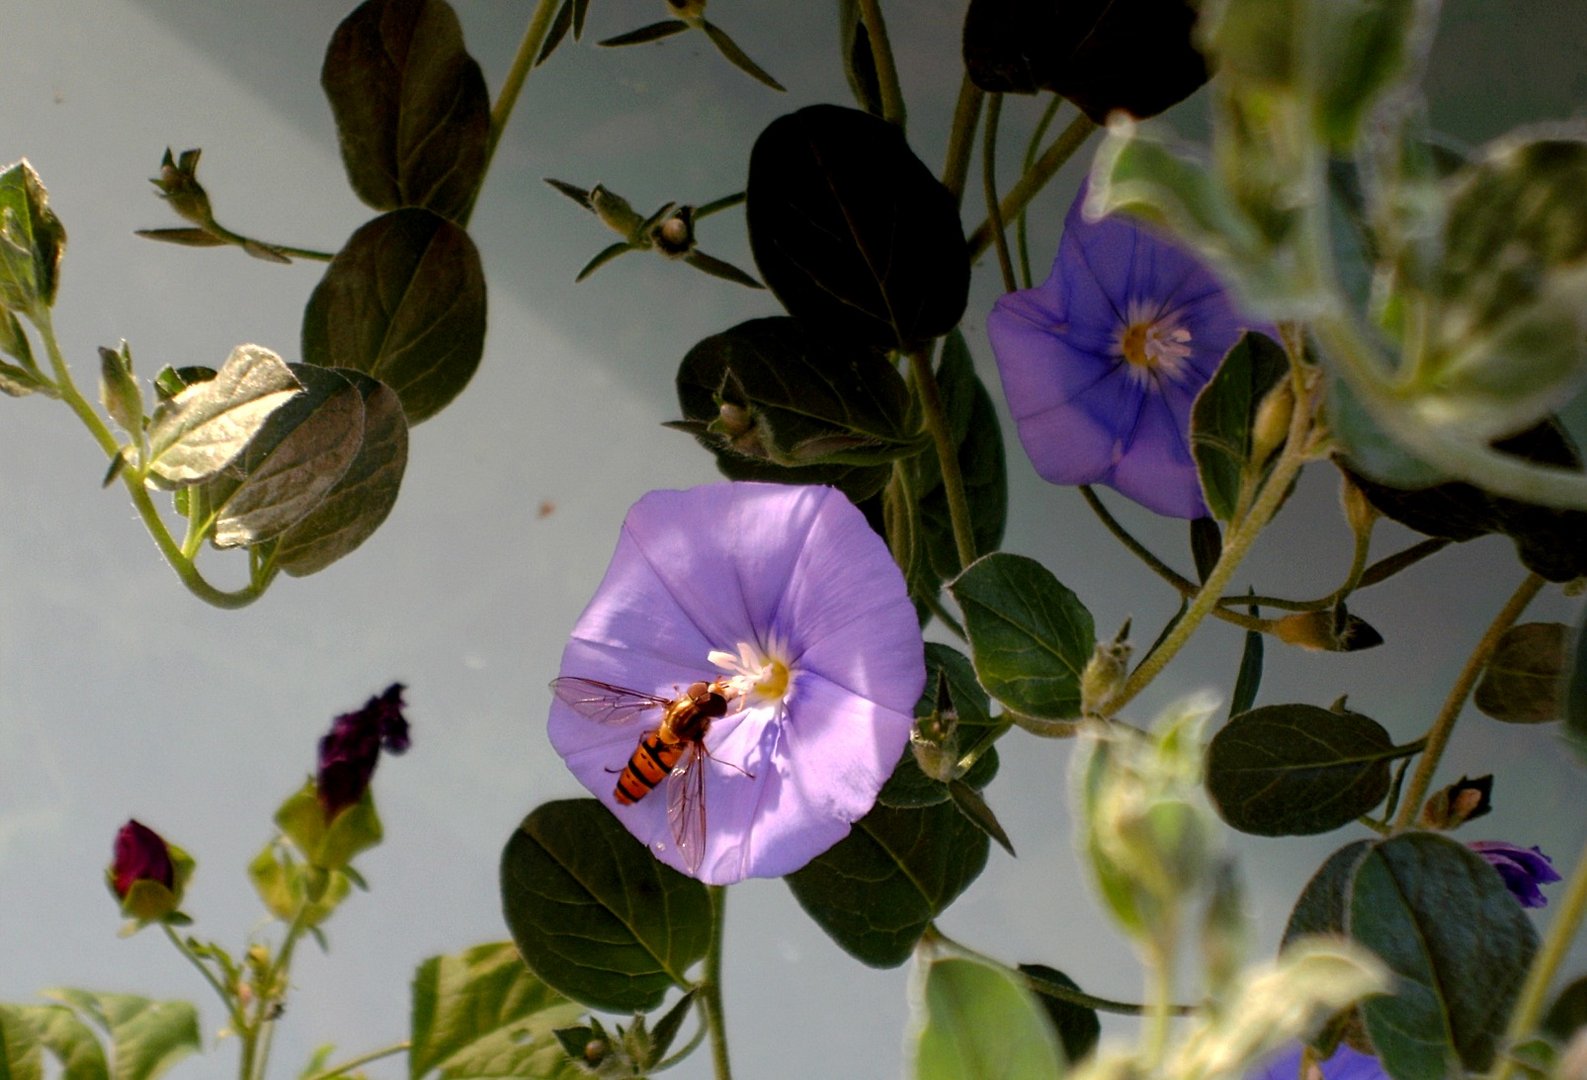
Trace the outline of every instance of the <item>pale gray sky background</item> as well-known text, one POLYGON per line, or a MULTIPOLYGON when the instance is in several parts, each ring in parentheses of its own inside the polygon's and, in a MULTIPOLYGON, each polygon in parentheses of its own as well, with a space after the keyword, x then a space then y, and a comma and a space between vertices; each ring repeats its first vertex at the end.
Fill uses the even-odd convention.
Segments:
MULTIPOLYGON (((313 1047, 332 1040, 349 1054, 405 1036, 410 973, 421 958, 504 937, 495 875, 500 848, 521 817, 542 800, 581 794, 544 739, 547 690, 566 634, 599 579, 628 505, 646 490, 715 480, 709 456, 659 423, 676 415, 671 378, 689 345, 740 320, 776 312, 773 300, 656 259, 629 255, 578 287, 573 275, 610 237, 540 178, 607 184, 646 211, 666 200, 699 203, 741 188, 750 142, 770 119, 809 102, 850 100, 837 67, 833 6, 719 2, 710 15, 790 89, 778 96, 739 75, 695 34, 621 53, 588 44, 661 17, 661 5, 600 0, 583 47, 567 46, 531 77, 473 219, 490 286, 490 331, 480 372, 455 405, 415 431, 402 499, 366 547, 314 579, 281 581, 252 609, 220 613, 191 598, 162 563, 119 489, 99 490, 104 459, 63 407, 38 397, 0 404, 0 1001, 24 1001, 46 986, 73 985, 198 999, 210 1038, 223 1018, 185 962, 154 932, 123 940, 101 876, 116 828, 135 815, 199 858, 186 906, 202 934, 237 948, 260 910, 243 873, 279 800, 302 780, 327 721, 397 678, 409 684, 414 749, 381 765, 376 786, 388 842, 359 862, 374 892, 353 897, 328 925, 332 953, 305 948, 276 1048, 277 1076, 293 1075, 313 1047)), ((126 338, 145 377, 163 364, 216 364, 238 342, 256 342, 297 360, 300 312, 321 267, 264 265, 233 249, 192 251, 136 239, 134 228, 176 224, 149 187, 164 149, 204 148, 200 175, 223 222, 259 238, 331 249, 372 214, 348 192, 318 74, 326 40, 352 5, 308 0, 0 0, 0 162, 30 157, 70 235, 55 320, 81 386, 95 385, 96 347, 126 338)), ((897 1075, 904 1035, 906 970, 871 971, 848 959, 804 916, 780 881, 752 881, 730 891, 726 955, 727 1011, 735 1063, 743 1077, 897 1075)), ((1061 967, 1094 993, 1129 999, 1139 993, 1136 963, 1102 918, 1072 853, 1066 784, 1070 747, 1014 737, 990 799, 1020 850, 1017 861, 994 849, 985 874, 943 920, 946 929, 989 955, 1061 967)), ((1262 701, 1328 703, 1341 693, 1403 740, 1421 732, 1483 625, 1522 576, 1506 541, 1486 539, 1450 552, 1353 604, 1391 644, 1344 658, 1270 648, 1262 701)), ((1468 140, 1486 139, 1518 119, 1567 118, 1587 103, 1587 2, 1453 2, 1434 63, 1435 123, 1468 140)), ((1010 436, 1011 518, 1006 548, 1042 559, 1089 604, 1104 634, 1131 616, 1143 641, 1173 612, 1174 598, 1104 536, 1075 493, 1042 484, 1010 436)), ((1581 771, 1553 751, 1552 729, 1504 729, 1473 713, 1458 731, 1444 774, 1498 772, 1497 810, 1470 834, 1536 844, 1565 862, 1582 846, 1581 771)), ((1332 589, 1349 558, 1329 470, 1314 468, 1241 580, 1261 590, 1308 594, 1332 589)), ((959 2, 890 3, 916 152, 938 169, 955 91, 959 2)), ((1353 831, 1297 842, 1238 839, 1268 949, 1307 873, 1353 831)), ((1140 704, 1140 717, 1192 689, 1231 684, 1241 640, 1229 627, 1210 626, 1140 704)), ((456 7, 494 93, 532 4, 471 0, 456 7)), ((1036 207, 1035 260, 1045 265, 1081 166, 1072 166, 1036 207)), ((980 266, 965 328, 982 372, 998 395, 982 322, 998 287, 991 264, 980 266)), ((740 213, 705 222, 702 247, 749 267, 740 213)), ((1160 551, 1188 565, 1182 525, 1119 510, 1160 551)), ((236 1048, 226 1043, 172 1072, 175 1077, 231 1075, 236 1048)), ((1016 101, 1004 113, 1011 152, 1035 111, 1016 101)), ((1552 591, 1534 617, 1573 620, 1578 608, 1552 591)), ((1391 526, 1380 531, 1379 553, 1409 541, 1391 526)), ((674 1075, 708 1076, 703 1053, 674 1075)), ((406 1075, 396 1060, 371 1075, 406 1075)))

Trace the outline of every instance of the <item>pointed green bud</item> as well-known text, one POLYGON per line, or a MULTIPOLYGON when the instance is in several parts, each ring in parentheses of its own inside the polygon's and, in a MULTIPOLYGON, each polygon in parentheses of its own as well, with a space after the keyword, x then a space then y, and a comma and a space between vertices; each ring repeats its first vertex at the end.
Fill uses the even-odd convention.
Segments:
POLYGON ((1249 463, 1253 467, 1260 467, 1287 439, 1295 402, 1293 389, 1288 379, 1281 379, 1263 398, 1258 407, 1252 423, 1249 463))
POLYGON ((183 151, 179 159, 174 160, 168 147, 161 162, 159 176, 150 180, 177 215, 200 226, 208 227, 214 224, 214 220, 207 194, 195 177, 201 152, 198 148, 183 151))
POLYGON ((1112 642, 1098 642, 1081 675, 1080 684, 1082 716, 1102 715, 1109 700, 1124 683, 1133 649, 1127 640, 1131 622, 1127 620, 1112 642))
POLYGON ((101 347, 99 351, 101 360, 100 397, 103 406, 114 422, 134 440, 141 444, 144 424, 143 402, 140 389, 133 373, 132 360, 127 342, 122 340, 119 351, 101 347))
POLYGON ((606 226, 633 244, 639 244, 643 239, 645 220, 627 200, 598 184, 589 191, 589 201, 592 209, 606 226))

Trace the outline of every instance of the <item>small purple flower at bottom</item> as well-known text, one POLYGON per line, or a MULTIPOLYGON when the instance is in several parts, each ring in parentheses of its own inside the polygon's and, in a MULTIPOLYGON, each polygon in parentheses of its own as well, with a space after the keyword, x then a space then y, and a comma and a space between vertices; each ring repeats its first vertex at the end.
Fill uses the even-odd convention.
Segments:
POLYGON ((1498 871, 1505 884, 1523 907, 1538 908, 1546 906, 1548 901, 1542 894, 1540 885, 1561 881, 1561 876, 1553 867, 1552 861, 1535 846, 1529 849, 1501 841, 1475 841, 1467 844, 1498 871))
MULTIPOLYGON (((1319 1069, 1324 1080, 1387 1080, 1387 1075, 1376 1058, 1359 1052, 1346 1045, 1340 1045, 1328 1060, 1320 1063, 1319 1069)), ((1300 1069, 1303 1046, 1294 1044, 1266 1061, 1261 1067, 1247 1074, 1246 1080, 1313 1080, 1308 1076, 1303 1076, 1300 1069)))
POLYGON ((328 821, 343 809, 360 802, 372 777, 382 748, 393 754, 405 753, 410 744, 408 724, 403 714, 403 684, 394 683, 381 694, 370 698, 360 710, 336 716, 329 733, 322 738, 319 745, 316 790, 328 821))
POLYGON ((1194 519, 1207 513, 1189 443, 1190 415, 1194 399, 1247 327, 1273 336, 1273 329, 1240 314, 1209 269, 1187 250, 1120 215, 1089 222, 1081 213, 1087 190, 1084 184, 1066 215, 1061 243, 1049 278, 1038 287, 1001 296, 988 317, 987 328, 1007 400, 1024 449, 1042 478, 1060 485, 1105 484, 1160 515, 1194 519))
POLYGON ((833 488, 730 483, 646 494, 628 512, 609 568, 564 651, 548 726, 551 742, 573 772, 658 859, 711 885, 791 873, 838 842, 871 807, 906 746, 925 676, 922 636, 905 583, 885 544, 847 498, 833 488), (623 771, 644 735, 655 732, 662 718, 655 700, 676 701, 695 681, 720 688, 727 707, 711 701, 702 756, 689 744, 670 773, 647 764, 652 779, 631 781, 623 771), (709 808, 701 831, 679 826, 680 817, 709 808), (591 704, 606 689, 612 708, 591 704), (628 792, 621 800, 614 791, 621 774, 628 792), (589 688, 590 700, 576 701, 578 685, 589 688), (701 785, 691 802, 689 782, 701 785))

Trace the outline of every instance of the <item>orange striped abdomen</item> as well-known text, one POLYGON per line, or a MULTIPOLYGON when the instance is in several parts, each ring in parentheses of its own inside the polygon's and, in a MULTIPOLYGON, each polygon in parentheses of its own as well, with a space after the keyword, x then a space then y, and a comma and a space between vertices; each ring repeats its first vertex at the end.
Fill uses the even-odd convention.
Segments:
POLYGON ((638 802, 657 787, 672 771, 688 744, 682 741, 670 743, 663 741, 659 728, 643 736, 616 782, 614 794, 619 804, 628 805, 638 802))

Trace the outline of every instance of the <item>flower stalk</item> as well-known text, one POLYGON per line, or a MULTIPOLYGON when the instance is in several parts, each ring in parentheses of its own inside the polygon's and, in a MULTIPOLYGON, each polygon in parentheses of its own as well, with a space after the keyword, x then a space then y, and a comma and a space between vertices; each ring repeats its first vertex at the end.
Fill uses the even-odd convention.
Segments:
POLYGON ((704 961, 703 975, 699 987, 703 1013, 708 1031, 716 1080, 731 1080, 731 1074, 721 989, 722 948, 723 947, 726 886, 708 886, 711 911, 711 933, 704 961))
POLYGON ((977 556, 970 511, 959 466, 957 448, 953 442, 940 392, 931 368, 929 352, 922 348, 909 352, 912 380, 921 407, 924 425, 935 447, 961 569, 970 565, 977 556))
POLYGON ((882 102, 884 119, 903 128, 906 121, 905 106, 884 19, 881 11, 880 0, 859 0, 860 15, 867 32, 875 65, 882 102))
MULTIPOLYGON (((1057 172, 1060 167, 1081 147, 1098 126, 1084 115, 1078 115, 1057 137, 1031 168, 1022 176, 1002 199, 999 209, 1002 220, 1010 220, 1022 213, 1033 198, 1057 172)), ((972 261, 983 254, 992 241, 993 224, 987 221, 978 226, 969 238, 970 257, 972 261)))

